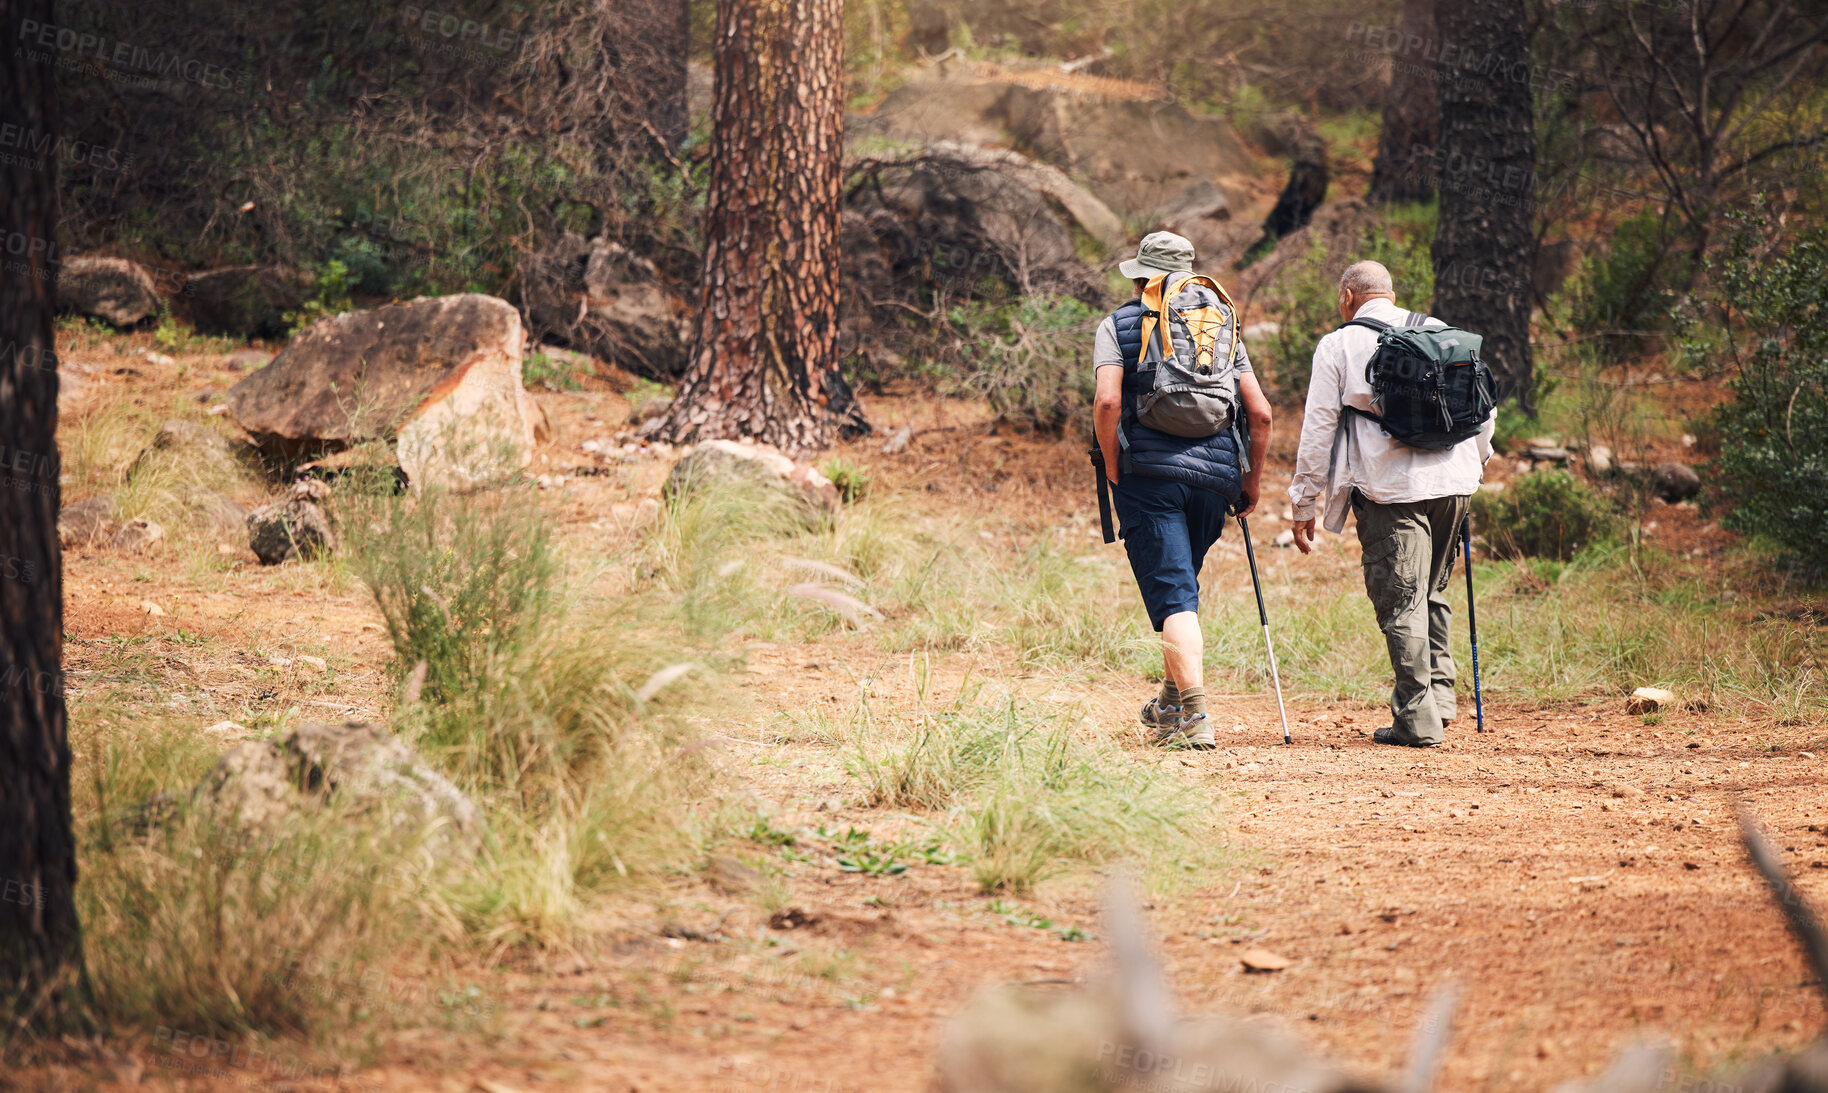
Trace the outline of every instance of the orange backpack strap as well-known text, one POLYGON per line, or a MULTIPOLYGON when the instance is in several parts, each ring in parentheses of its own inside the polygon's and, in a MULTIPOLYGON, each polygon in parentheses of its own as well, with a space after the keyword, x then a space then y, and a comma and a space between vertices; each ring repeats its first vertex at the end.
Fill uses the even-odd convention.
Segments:
POLYGON ((1165 274, 1150 279, 1145 286, 1141 299, 1144 315, 1140 329, 1141 336, 1139 362, 1146 357, 1151 340, 1160 330, 1163 340, 1163 357, 1167 357, 1167 335, 1165 301, 1172 298, 1172 294, 1166 291, 1170 275, 1165 274))

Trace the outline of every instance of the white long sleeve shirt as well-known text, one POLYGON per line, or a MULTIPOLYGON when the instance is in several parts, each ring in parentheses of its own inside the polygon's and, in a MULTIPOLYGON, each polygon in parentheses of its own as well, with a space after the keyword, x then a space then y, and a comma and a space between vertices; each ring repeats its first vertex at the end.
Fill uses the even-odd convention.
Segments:
MULTIPOLYGON (((1378 333, 1363 327, 1347 327, 1324 336, 1316 347, 1293 480, 1288 492, 1295 520, 1316 519, 1317 507, 1323 512, 1322 526, 1335 534, 1343 531, 1353 488, 1376 503, 1395 504, 1477 492, 1485 462, 1492 453, 1495 411, 1478 435, 1444 451, 1430 451, 1410 447, 1389 437, 1376 423, 1353 413, 1346 428, 1341 428, 1342 406, 1373 412, 1372 393, 1365 368, 1377 345, 1378 333)), ((1363 304, 1354 315, 1400 327, 1411 315, 1388 299, 1376 298, 1363 304)), ((1424 325, 1439 326, 1443 323, 1431 319, 1424 325)))

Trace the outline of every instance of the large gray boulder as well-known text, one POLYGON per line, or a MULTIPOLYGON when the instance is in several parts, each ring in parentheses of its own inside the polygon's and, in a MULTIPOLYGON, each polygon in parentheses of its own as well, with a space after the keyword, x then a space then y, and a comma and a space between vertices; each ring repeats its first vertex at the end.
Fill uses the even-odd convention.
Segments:
POLYGON ((545 253, 523 265, 524 300, 530 325, 539 336, 557 339, 637 375, 658 379, 672 379, 684 373, 688 364, 691 328, 687 304, 651 262, 604 238, 590 239, 568 232, 553 243, 545 253))
POLYGON ((143 266, 123 258, 82 255, 63 260, 57 280, 56 298, 58 309, 101 319, 117 327, 131 327, 159 310, 160 304, 153 277, 143 266))
POLYGON ((393 442, 398 462, 414 486, 437 485, 464 489, 496 480, 530 461, 534 444, 534 416, 520 381, 526 335, 515 307, 482 293, 428 298, 325 318, 299 334, 269 365, 239 381, 228 393, 228 412, 267 454, 287 461, 335 451, 368 439, 393 442))
POLYGON ((285 271, 270 267, 249 265, 212 270, 191 276, 185 283, 184 294, 189 300, 193 323, 199 331, 210 334, 250 337, 280 336, 286 332, 285 313, 301 307, 302 296, 295 278, 285 271))
POLYGON ((974 292, 986 277, 999 279, 1018 292, 1058 292, 1089 298, 1100 296, 1099 283, 1075 247, 1075 227, 1098 240, 1122 240, 1121 224, 1102 202, 1080 190, 1082 221, 1060 197, 1075 186, 1060 173, 1015 155, 942 140, 920 154, 858 165, 843 221, 846 284, 855 286, 862 298, 877 302, 899 298, 915 283, 954 280, 962 292, 974 292))
POLYGON ((1175 199, 1193 182, 1203 179, 1224 186, 1240 186, 1256 172, 1254 162, 1227 121, 1194 113, 1141 87, 1114 81, 1035 72, 1019 82, 1006 74, 983 74, 963 66, 922 76, 891 93, 872 115, 851 126, 857 140, 873 137, 931 142, 947 140, 984 145, 1003 145, 1055 167, 1078 180, 1121 217, 1146 215, 1175 199), (1160 148, 1160 155, 1139 154, 1141 148, 1160 148))
POLYGON ((372 723, 304 723, 281 742, 247 740, 226 754, 195 789, 197 802, 242 827, 268 831, 326 800, 383 824, 382 835, 403 845, 420 845, 454 861, 470 860, 483 851, 488 826, 479 809, 459 789, 381 725, 372 723))

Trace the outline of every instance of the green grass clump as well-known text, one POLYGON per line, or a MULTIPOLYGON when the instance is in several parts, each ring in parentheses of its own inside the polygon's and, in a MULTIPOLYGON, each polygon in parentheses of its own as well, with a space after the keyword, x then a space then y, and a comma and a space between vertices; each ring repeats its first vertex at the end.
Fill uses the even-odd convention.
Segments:
POLYGON ((457 888, 452 897, 469 933, 494 945, 561 941, 575 925, 589 895, 632 876, 695 857, 700 837, 696 811, 709 772, 684 733, 637 698, 637 689, 665 660, 635 635, 638 621, 627 603, 590 603, 565 590, 578 579, 555 547, 550 515, 528 488, 515 486, 463 494, 433 492, 369 498, 353 542, 356 572, 367 582, 384 617, 408 700, 394 716, 395 731, 413 740, 485 808, 498 845, 492 861, 457 888), (411 694, 421 664, 425 665, 418 695, 411 694))
MULTIPOLYGON (((977 882, 987 891, 1028 892, 1038 883, 1074 868, 1125 859, 1157 860, 1187 847, 1201 799, 1157 763, 1138 762, 1109 739, 1081 734, 1071 713, 1047 717, 1019 699, 968 688, 951 705, 935 711, 916 709, 910 730, 885 743, 879 721, 856 741, 850 768, 864 782, 872 803, 941 812, 947 842, 967 860, 977 882)), ((867 706, 858 715, 869 721, 867 706)))
POLYGON ((185 791, 215 763, 215 748, 196 734, 118 732, 106 727, 106 711, 79 707, 73 746, 91 777, 76 782, 73 802, 82 883, 77 886, 86 957, 98 1007, 114 1021, 208 1033, 294 1033, 315 1036, 347 1024, 365 1003, 360 985, 415 966, 427 942, 439 934, 436 894, 400 871, 401 847, 378 845, 374 829, 329 806, 303 812, 276 831, 251 831, 190 800, 185 791), (149 826, 140 817, 140 806, 153 792, 173 790, 160 822, 149 826))

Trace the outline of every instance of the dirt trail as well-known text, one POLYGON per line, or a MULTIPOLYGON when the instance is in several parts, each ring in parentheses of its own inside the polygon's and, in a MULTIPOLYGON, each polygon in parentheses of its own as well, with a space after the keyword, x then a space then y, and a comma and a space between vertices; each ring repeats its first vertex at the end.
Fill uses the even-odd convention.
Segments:
MULTIPOLYGON (((1373 746, 1374 710, 1299 705, 1296 745, 1273 744, 1274 704, 1251 695, 1226 701, 1227 714, 1254 727, 1222 734, 1219 750, 1181 759, 1226 796, 1231 843, 1185 894, 1150 911, 1187 1011, 1269 1016, 1324 1052, 1372 1075, 1396 1072, 1428 992, 1451 978, 1464 987, 1458 1029, 1442 1088, 1539 1090, 1592 1071, 1639 1033, 1666 1032, 1704 1068, 1805 1042, 1823 1025, 1823 1004, 1769 899, 1740 857, 1729 808, 1742 795, 1765 820, 1810 897, 1828 904, 1822 765, 1677 715, 1650 731, 1637 720, 1577 707, 1493 710, 1487 737, 1454 730, 1449 747, 1420 753, 1373 746), (1246 974, 1236 957, 1246 943, 1272 949, 1295 963, 1277 974, 1246 974)), ((616 1089, 927 1089, 942 1022, 979 987, 1004 981, 1071 979, 1096 972, 1099 949, 993 915, 960 870, 920 869, 890 882, 831 873, 799 888, 795 903, 816 920, 788 945, 838 946, 868 966, 875 996, 818 1002, 762 958, 700 943, 648 943, 579 970, 571 984, 531 978, 515 996, 509 1034, 484 1070, 508 1085, 616 1089), (645 1016, 619 1014, 586 1034, 530 1009, 541 998, 618 992, 656 961, 673 976, 654 985, 670 1013, 658 1029, 645 1016)), ((763 779, 756 789, 790 804, 842 787, 818 776, 763 779)), ((1055 923, 1097 928, 1090 890, 1059 896, 1043 905, 1055 923)), ((807 814, 808 821, 868 824, 880 816, 845 810, 807 814)), ((736 750, 793 764, 797 746, 747 745, 736 750)), ((1128 716, 1129 699, 1108 698, 1099 714, 1116 727, 1128 716)))

